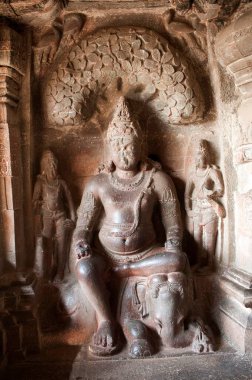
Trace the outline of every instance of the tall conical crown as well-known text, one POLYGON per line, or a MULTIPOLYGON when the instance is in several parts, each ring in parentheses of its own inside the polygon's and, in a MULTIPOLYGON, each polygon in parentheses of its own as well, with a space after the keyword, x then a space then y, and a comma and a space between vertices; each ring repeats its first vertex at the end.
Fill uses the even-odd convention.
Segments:
POLYGON ((137 120, 136 120, 131 116, 129 108, 127 101, 124 97, 121 97, 118 102, 112 119, 108 127, 107 134, 107 139, 109 142, 120 138, 138 139, 142 140, 142 133, 141 128, 137 120))

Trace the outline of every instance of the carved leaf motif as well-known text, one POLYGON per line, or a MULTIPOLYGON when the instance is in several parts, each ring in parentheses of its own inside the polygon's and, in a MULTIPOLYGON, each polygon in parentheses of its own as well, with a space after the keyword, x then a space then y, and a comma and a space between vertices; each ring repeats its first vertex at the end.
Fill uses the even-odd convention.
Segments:
POLYGON ((102 61, 100 57, 98 57, 98 59, 96 63, 94 64, 93 69, 94 70, 96 70, 99 69, 97 70, 101 69, 102 65, 102 61))
POLYGON ((172 61, 171 60, 172 65, 177 66, 177 67, 181 65, 181 61, 180 61, 179 57, 175 56, 173 56, 172 61))
POLYGON ((163 64, 163 72, 167 74, 173 74, 174 72, 175 71, 173 66, 169 64, 165 64, 164 66, 163 64))
POLYGON ((88 87, 89 87, 91 91, 95 91, 97 87, 97 85, 95 81, 92 81, 88 83, 88 87))
POLYGON ((156 84, 156 88, 162 91, 166 90, 167 85, 166 87, 165 83, 161 82, 157 83, 156 84))
POLYGON ((141 69, 142 64, 140 59, 136 58, 134 58, 132 65, 134 71, 137 71, 141 69))
POLYGON ((111 44, 116 44, 118 40, 118 38, 116 34, 111 34, 110 36, 110 40, 111 44))
POLYGON ((171 109, 171 107, 175 107, 176 103, 176 100, 172 97, 171 97, 167 100, 167 104, 171 109))
POLYGON ((86 81, 89 81, 91 79, 92 75, 90 71, 84 71, 82 75, 83 75, 83 79, 86 81))
POLYGON ((80 91, 81 89, 81 88, 80 84, 76 83, 72 86, 72 89, 73 93, 76 93, 80 91))
POLYGON ((184 93, 185 91, 185 86, 184 88, 183 84, 179 83, 175 86, 175 91, 180 93, 184 93))
POLYGON ((154 94, 156 92, 156 88, 153 83, 151 83, 147 85, 145 89, 145 92, 149 94, 150 95, 154 94))
POLYGON ((82 40, 80 44, 80 47, 82 51, 85 51, 87 46, 87 41, 86 40, 82 40))
POLYGON ((59 116, 56 112, 54 115, 54 119, 57 124, 62 125, 64 124, 63 119, 60 117, 59 116))
POLYGON ((141 45, 141 41, 139 39, 135 40, 132 44, 132 47, 134 51, 138 51, 140 49, 141 45))
POLYGON ((173 97, 177 102, 177 103, 176 107, 179 109, 183 109, 185 107, 186 103, 186 99, 184 95, 180 93, 175 93, 173 96, 173 97))
POLYGON ((169 96, 173 95, 175 91, 173 86, 171 86, 167 88, 166 92, 167 96, 169 96))
POLYGON ((162 78, 162 82, 167 86, 172 86, 174 82, 172 76, 168 75, 167 73, 163 73, 162 77, 160 78, 162 78))
POLYGON ((112 58, 108 55, 105 55, 104 57, 103 55, 102 62, 105 66, 110 66, 112 67, 113 62, 112 58))
POLYGON ((193 107, 192 104, 188 103, 185 107, 183 112, 183 116, 187 118, 188 118, 192 115, 193 111, 193 107))
POLYGON ((99 45, 106 45, 107 43, 107 37, 105 36, 103 37, 98 38, 94 41, 99 45))
POLYGON ((96 63, 98 61, 98 57, 95 53, 91 53, 87 55, 87 57, 88 61, 92 63, 96 63))
POLYGON ((68 115, 71 119, 74 119, 76 116, 76 110, 73 108, 69 110, 68 115))
POLYGON ((152 52, 152 56, 153 58, 156 62, 160 62, 161 56, 161 54, 159 50, 158 49, 154 49, 152 52))
POLYGON ((130 44, 125 41, 122 40, 120 43, 121 49, 124 51, 129 52, 131 51, 131 47, 130 44))
POLYGON ((191 88, 187 88, 185 91, 185 95, 188 100, 190 100, 193 96, 193 90, 191 88))
POLYGON ((150 43, 154 41, 152 40, 156 40, 155 37, 154 37, 151 35, 144 33, 142 36, 143 40, 147 43, 150 43))
POLYGON ((63 80, 65 74, 63 69, 59 69, 58 72, 58 78, 61 80, 63 80))
POLYGON ((72 61, 75 59, 76 55, 77 54, 73 51, 71 51, 69 55, 69 60, 72 61))
POLYGON ((165 91, 159 91, 159 96, 160 100, 161 100, 166 103, 167 103, 167 95, 165 91))
POLYGON ((118 59, 123 60, 127 60, 129 57, 129 53, 124 51, 118 51, 117 56, 118 59))
POLYGON ((64 97, 64 93, 62 92, 57 92, 54 97, 56 98, 54 99, 58 102, 61 102, 62 101, 64 97))
POLYGON ((150 97, 149 103, 154 111, 158 113, 160 118, 167 122, 168 116, 170 122, 176 123, 183 119, 188 122, 195 118, 198 101, 194 94, 186 65, 175 52, 174 54, 167 42, 155 33, 143 28, 133 28, 108 29, 93 35, 86 37, 85 43, 81 42, 79 46, 75 46, 70 52, 65 62, 62 62, 61 67, 53 73, 51 80, 46 90, 53 117, 53 124, 57 113, 57 120, 65 124, 73 125, 92 115, 92 99, 107 89, 111 82, 115 83, 115 78, 121 77, 123 82, 128 84, 123 89, 127 90, 128 96, 137 100, 147 101, 150 97), (60 106, 55 108, 56 100, 60 106), (74 102, 69 104, 70 100, 74 102))
POLYGON ((64 110, 64 111, 59 112, 59 117, 63 118, 63 119, 67 117, 69 113, 68 110, 64 110))
POLYGON ((98 79, 97 80, 99 79, 101 75, 101 71, 99 69, 95 69, 94 71, 93 69, 93 75, 94 79, 98 79))
POLYGON ((69 98, 72 94, 72 88, 70 87, 65 87, 64 91, 64 95, 68 97, 69 95, 69 98))
POLYGON ((89 96, 90 94, 90 90, 86 87, 84 87, 82 93, 84 98, 89 96))
POLYGON ((167 51, 169 52, 165 52, 162 57, 161 62, 164 64, 170 62, 170 60, 171 60, 173 56, 171 52, 172 51, 167 51))
POLYGON ((163 116, 168 117, 171 115, 171 111, 170 107, 166 106, 165 108, 164 106, 163 113, 162 111, 163 116))
MULTIPOLYGON (((97 49, 97 45, 95 44, 89 44, 85 50, 85 52, 87 55, 96 51, 97 49)), ((99 47, 98 50, 100 49, 99 47)))
POLYGON ((144 62, 144 66, 149 69, 156 69, 157 65, 156 62, 153 61, 149 59, 146 59, 144 62))
POLYGON ((114 44, 116 45, 112 45, 111 49, 114 54, 117 55, 119 50, 120 50, 120 48, 118 44, 114 44))
POLYGON ((145 84, 151 81, 151 78, 147 70, 145 71, 143 71, 139 73, 138 77, 140 82, 145 83, 145 84))
POLYGON ((148 52, 142 49, 136 50, 135 48, 134 50, 134 54, 137 58, 144 59, 148 58, 149 55, 148 52))
POLYGON ((152 72, 151 71, 150 76, 153 80, 158 81, 160 80, 160 75, 156 72, 152 72))
POLYGON ((172 107, 171 110, 171 115, 176 118, 178 118, 180 114, 179 113, 178 109, 176 107, 172 107))
POLYGON ((174 73, 174 76, 173 76, 176 82, 182 82, 184 78, 184 74, 180 71, 178 71, 174 73))
POLYGON ((110 48, 108 46, 102 45, 103 46, 99 46, 97 50, 99 50, 97 51, 103 54, 110 54, 110 48))
POLYGON ((80 70, 81 68, 81 61, 77 59, 75 59, 72 63, 75 70, 80 70))
POLYGON ((125 70, 127 72, 131 72, 132 70, 132 68, 129 62, 127 61, 122 61, 121 65, 122 65, 123 70, 125 70))
POLYGON ((71 100, 69 98, 65 97, 64 98, 61 102, 61 109, 67 108, 67 107, 71 106, 71 100))
POLYGON ((160 110, 164 109, 166 105, 165 102, 164 102, 160 100, 153 100, 155 101, 151 102, 154 107, 156 110, 160 110))

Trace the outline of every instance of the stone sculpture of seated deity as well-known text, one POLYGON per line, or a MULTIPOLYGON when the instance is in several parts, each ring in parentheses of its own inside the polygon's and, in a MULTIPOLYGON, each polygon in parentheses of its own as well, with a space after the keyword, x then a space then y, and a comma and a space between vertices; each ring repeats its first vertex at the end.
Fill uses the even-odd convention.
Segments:
POLYGON ((190 303, 189 268, 186 255, 181 251, 182 230, 179 203, 173 183, 169 176, 162 171, 160 165, 144 157, 143 136, 139 123, 130 114, 128 103, 121 97, 107 131, 107 140, 111 161, 105 170, 92 178, 86 186, 78 212, 78 219, 73 238, 73 248, 77 256, 76 273, 81 289, 95 310, 97 322, 97 330, 88 349, 95 355, 109 355, 119 350, 121 341, 118 327, 120 322, 124 334, 129 344, 129 355, 134 358, 151 355, 154 351, 152 330, 164 346, 183 347, 191 345, 195 351, 204 352, 212 350, 212 344, 206 331, 200 323, 190 324, 186 327, 184 322, 188 315, 190 303), (117 316, 112 310, 108 290, 108 283, 115 282, 117 287, 123 282, 120 305, 117 305, 117 316), (155 212, 159 213, 165 231, 166 239, 164 247, 158 246, 153 218, 155 212), (100 225, 98 236, 93 233, 100 225))

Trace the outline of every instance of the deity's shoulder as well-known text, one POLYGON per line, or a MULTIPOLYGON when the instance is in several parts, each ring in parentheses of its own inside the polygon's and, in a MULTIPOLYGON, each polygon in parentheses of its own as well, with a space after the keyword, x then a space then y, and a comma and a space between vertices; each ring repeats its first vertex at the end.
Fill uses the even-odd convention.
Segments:
POLYGON ((218 176, 220 176, 221 175, 221 171, 219 167, 215 165, 211 164, 209 170, 209 175, 213 177, 218 176))
POLYGON ((106 173, 100 173, 90 177, 86 185, 85 186, 85 192, 91 192, 95 195, 98 195, 103 188, 107 185, 108 181, 108 174, 106 173))
POLYGON ((154 176, 153 174, 153 178, 155 186, 155 187, 162 188, 174 188, 174 184, 172 179, 171 178, 167 173, 160 169, 160 170, 155 171, 154 176))

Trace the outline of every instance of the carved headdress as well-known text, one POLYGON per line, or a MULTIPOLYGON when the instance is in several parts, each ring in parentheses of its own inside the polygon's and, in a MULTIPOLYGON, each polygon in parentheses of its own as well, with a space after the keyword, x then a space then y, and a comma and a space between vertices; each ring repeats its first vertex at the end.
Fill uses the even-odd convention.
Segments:
POLYGON ((124 97, 121 97, 118 102, 112 119, 108 127, 107 134, 107 141, 110 142, 118 139, 125 138, 132 140, 136 139, 141 141, 143 140, 142 131, 140 126, 138 122, 130 113, 129 107, 127 101, 124 97))
POLYGON ((209 150, 208 146, 208 142, 206 140, 202 139, 203 140, 200 140, 197 148, 197 152, 201 154, 206 157, 208 157, 209 150))
POLYGON ((48 149, 43 152, 42 157, 40 163, 41 170, 41 174, 45 174, 46 170, 47 172, 48 167, 52 165, 57 169, 58 161, 54 154, 51 150, 48 149))

